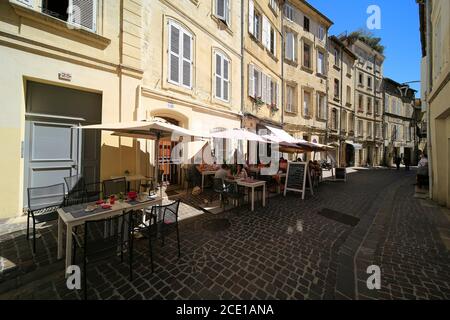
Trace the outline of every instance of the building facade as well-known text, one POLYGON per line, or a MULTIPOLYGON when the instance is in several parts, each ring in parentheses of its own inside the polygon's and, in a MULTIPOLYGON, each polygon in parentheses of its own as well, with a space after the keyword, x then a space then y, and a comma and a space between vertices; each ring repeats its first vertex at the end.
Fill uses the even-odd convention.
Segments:
POLYGON ((411 164, 416 163, 416 149, 417 145, 416 132, 415 91, 408 86, 396 82, 388 78, 383 78, 383 84, 384 92, 383 103, 384 107, 383 122, 384 152, 384 163, 387 167, 395 165, 395 160, 398 156, 411 164))
POLYGON ((282 40, 281 32, 282 20, 282 4, 278 1, 242 0, 244 21, 242 33, 243 39, 243 45, 242 49, 243 59, 242 103, 243 127, 253 131, 266 130, 265 124, 281 128, 282 114, 282 40))
POLYGON ((354 141, 355 133, 354 129, 355 123, 354 92, 354 81, 356 55, 350 50, 335 36, 330 36, 328 42, 328 53, 329 57, 328 62, 328 104, 329 108, 328 123, 328 136, 327 143, 332 146, 336 147, 335 152, 330 151, 336 160, 336 165, 342 167, 353 166, 355 162, 355 151, 360 148, 354 141))
POLYGON ((332 23, 328 18, 304 1, 289 1, 284 4, 283 30, 285 39, 284 48, 283 74, 284 82, 284 107, 283 120, 284 128, 295 137, 318 143, 326 143, 328 111, 327 97, 328 93, 328 56, 327 45, 328 31, 332 23))
POLYGON ((142 78, 140 42, 140 18, 132 22, 127 18, 141 16, 141 1, 124 1, 122 6, 117 2, 101 0, 81 1, 0 0, 0 54, 1 58, 0 89, 3 99, 2 115, 0 119, 0 132, 3 154, 0 165, 5 171, 0 183, 0 194, 6 199, 0 208, 0 219, 22 214, 22 208, 27 206, 27 188, 62 183, 64 177, 82 172, 93 181, 109 178, 112 174, 121 174, 125 168, 135 172, 135 167, 127 167, 123 164, 134 153, 129 148, 134 142, 97 132, 82 132, 71 126, 122 121, 132 119, 135 108, 135 90, 142 78))
POLYGON ((450 124, 450 22, 448 18, 450 13, 450 1, 437 1, 419 0, 419 7, 422 48, 422 85, 424 94, 421 98, 427 113, 427 120, 428 130, 427 134, 428 142, 427 150, 430 172, 430 194, 433 200, 444 206, 450 207, 450 124))
POLYGON ((355 67, 355 75, 354 80, 355 94, 354 98, 355 110, 355 141, 362 145, 362 149, 356 150, 355 161, 355 165, 360 166, 377 166, 382 163, 383 153, 382 124, 382 89, 383 67, 384 56, 359 39, 350 39, 348 36, 341 39, 358 58, 355 67))

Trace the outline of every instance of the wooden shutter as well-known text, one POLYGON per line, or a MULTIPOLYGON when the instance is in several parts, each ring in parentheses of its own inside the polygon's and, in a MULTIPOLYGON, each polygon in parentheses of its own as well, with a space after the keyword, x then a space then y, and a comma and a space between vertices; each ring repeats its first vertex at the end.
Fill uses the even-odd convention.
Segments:
POLYGON ((180 43, 181 31, 177 26, 170 22, 169 27, 169 64, 168 62, 169 69, 169 73, 168 77, 170 81, 172 81, 176 83, 180 83, 180 43))
POLYGON ((248 73, 248 95, 255 98, 255 87, 254 70, 254 66, 251 64, 249 64, 248 73))
POLYGON ((270 40, 270 25, 268 19, 264 14, 262 17, 262 27, 263 31, 262 36, 262 42, 264 46, 268 49, 270 49, 270 44, 269 46, 270 40))
POLYGON ((230 100, 229 99, 229 73, 230 61, 225 58, 223 58, 223 99, 226 101, 230 100))
POLYGON ((96 27, 97 5, 97 0, 70 0, 69 4, 70 10, 69 9, 70 15, 70 21, 74 24, 88 29, 96 33, 96 27))
POLYGON ((249 33, 253 35, 255 35, 254 32, 254 5, 253 0, 249 0, 249 8, 248 19, 249 33))
POLYGON ((183 33, 183 38, 182 36, 183 44, 183 48, 182 52, 183 52, 182 58, 183 56, 182 65, 182 84, 187 87, 191 88, 192 82, 192 37, 188 34, 184 32, 183 33))

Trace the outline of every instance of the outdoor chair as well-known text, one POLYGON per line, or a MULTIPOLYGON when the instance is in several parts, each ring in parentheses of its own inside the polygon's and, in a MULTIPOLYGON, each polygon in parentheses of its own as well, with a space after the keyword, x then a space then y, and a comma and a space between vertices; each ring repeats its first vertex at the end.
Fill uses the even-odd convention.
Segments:
POLYGON ((139 183, 139 190, 144 190, 144 193, 148 191, 149 195, 150 193, 155 191, 154 185, 154 181, 153 178, 149 177, 144 178, 146 179, 141 179, 139 183))
POLYGON ((177 200, 169 204, 163 205, 154 205, 150 210, 145 211, 150 214, 151 218, 154 219, 155 226, 160 233, 162 241, 162 247, 165 243, 165 238, 168 228, 172 226, 175 226, 177 238, 178 258, 180 258, 181 254, 180 240, 178 222, 178 215, 180 200, 177 200))
POLYGON ((231 199, 237 201, 237 205, 240 206, 246 195, 245 191, 241 188, 240 189, 236 182, 225 182, 225 194, 227 199, 231 199))
POLYGON ((82 251, 83 263, 83 281, 84 299, 87 300, 87 265, 93 263, 110 258, 119 256, 122 263, 124 259, 124 253, 128 251, 129 277, 131 282, 133 278, 133 271, 132 267, 133 259, 133 240, 131 212, 99 220, 91 220, 84 223, 82 230, 73 233, 74 242, 73 243, 73 264, 76 264, 76 253, 78 248, 82 251))
POLYGON ((117 178, 103 181, 103 194, 104 198, 108 198, 112 195, 116 195, 121 194, 119 193, 125 194, 127 189, 127 183, 125 177, 120 177, 122 178, 117 178))
POLYGON ((32 219, 33 227, 33 253, 36 253, 36 224, 56 220, 58 217, 57 209, 63 206, 65 201, 65 192, 64 183, 54 185, 41 187, 28 188, 27 191, 28 199, 27 222, 27 240, 29 239, 30 223, 30 219, 32 219))
POLYGON ((157 233, 153 231, 156 228, 157 224, 156 225, 157 216, 155 207, 151 207, 144 210, 139 210, 132 212, 131 218, 132 220, 131 236, 135 237, 134 236, 135 232, 140 232, 143 236, 148 238, 149 255, 150 259, 152 274, 154 270, 153 254, 152 243, 152 235, 157 233))
POLYGON ((89 183, 88 185, 82 175, 73 175, 75 176, 65 177, 64 179, 68 190, 66 200, 66 205, 72 205, 80 203, 94 201, 98 200, 101 192, 100 188, 101 182, 89 183))

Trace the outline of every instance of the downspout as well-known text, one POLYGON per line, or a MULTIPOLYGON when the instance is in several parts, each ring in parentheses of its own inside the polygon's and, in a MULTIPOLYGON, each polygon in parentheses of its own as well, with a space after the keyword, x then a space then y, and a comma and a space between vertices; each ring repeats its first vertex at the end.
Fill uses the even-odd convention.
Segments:
MULTIPOLYGON (((340 98, 341 103, 338 123, 339 127, 338 144, 337 167, 341 167, 341 159, 342 151, 341 147, 342 125, 342 113, 344 104, 343 95, 344 97, 343 90, 344 84, 343 86, 343 81, 344 55, 344 48, 340 47, 340 51, 341 55, 340 60, 340 88, 341 100, 340 98)), ((328 63, 327 66, 329 65, 328 63)))
POLYGON ((428 158, 429 178, 429 195, 430 199, 433 199, 433 173, 432 150, 431 127, 431 117, 429 105, 428 100, 428 96, 431 91, 432 85, 432 54, 431 27, 431 5, 430 0, 427 0, 425 6, 426 4, 426 35, 427 57, 426 56, 427 64, 427 88, 426 97, 427 123, 427 154, 428 158))
POLYGON ((281 126, 283 129, 284 125, 284 109, 285 87, 284 70, 284 66, 285 52, 284 48, 285 44, 284 33, 284 8, 285 2, 281 7, 280 13, 281 19, 281 37, 280 35, 281 43, 281 107, 281 126))
POLYGON ((243 124, 244 116, 244 105, 245 101, 244 94, 244 83, 245 79, 244 74, 245 70, 244 55, 244 18, 244 2, 246 1, 241 1, 241 128, 243 128, 244 122, 243 124))

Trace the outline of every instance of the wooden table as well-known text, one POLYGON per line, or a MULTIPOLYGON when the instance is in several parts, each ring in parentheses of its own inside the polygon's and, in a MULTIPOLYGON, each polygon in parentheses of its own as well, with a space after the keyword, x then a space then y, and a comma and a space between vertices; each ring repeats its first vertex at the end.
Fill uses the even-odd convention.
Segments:
POLYGON ((63 231, 65 225, 66 231, 65 269, 66 271, 72 262, 72 231, 74 227, 82 225, 89 220, 99 220, 118 215, 131 210, 136 210, 143 209, 150 206, 157 205, 162 203, 162 197, 155 197, 157 198, 147 200, 134 204, 127 203, 126 201, 122 202, 116 200, 115 204, 108 210, 95 211, 91 213, 86 213, 79 217, 75 218, 70 212, 79 212, 87 207, 87 203, 58 209, 58 237, 57 258, 62 260, 63 254, 63 231))
POLYGON ((215 175, 215 174, 217 170, 203 170, 205 171, 201 171, 202 178, 201 185, 201 189, 203 192, 204 186, 204 179, 206 175, 215 175))
POLYGON ((255 180, 251 181, 248 179, 238 179, 234 181, 238 184, 237 185, 246 187, 251 189, 251 211, 254 211, 254 200, 255 188, 259 187, 263 187, 263 192, 262 203, 263 207, 265 207, 266 201, 266 181, 255 180))

